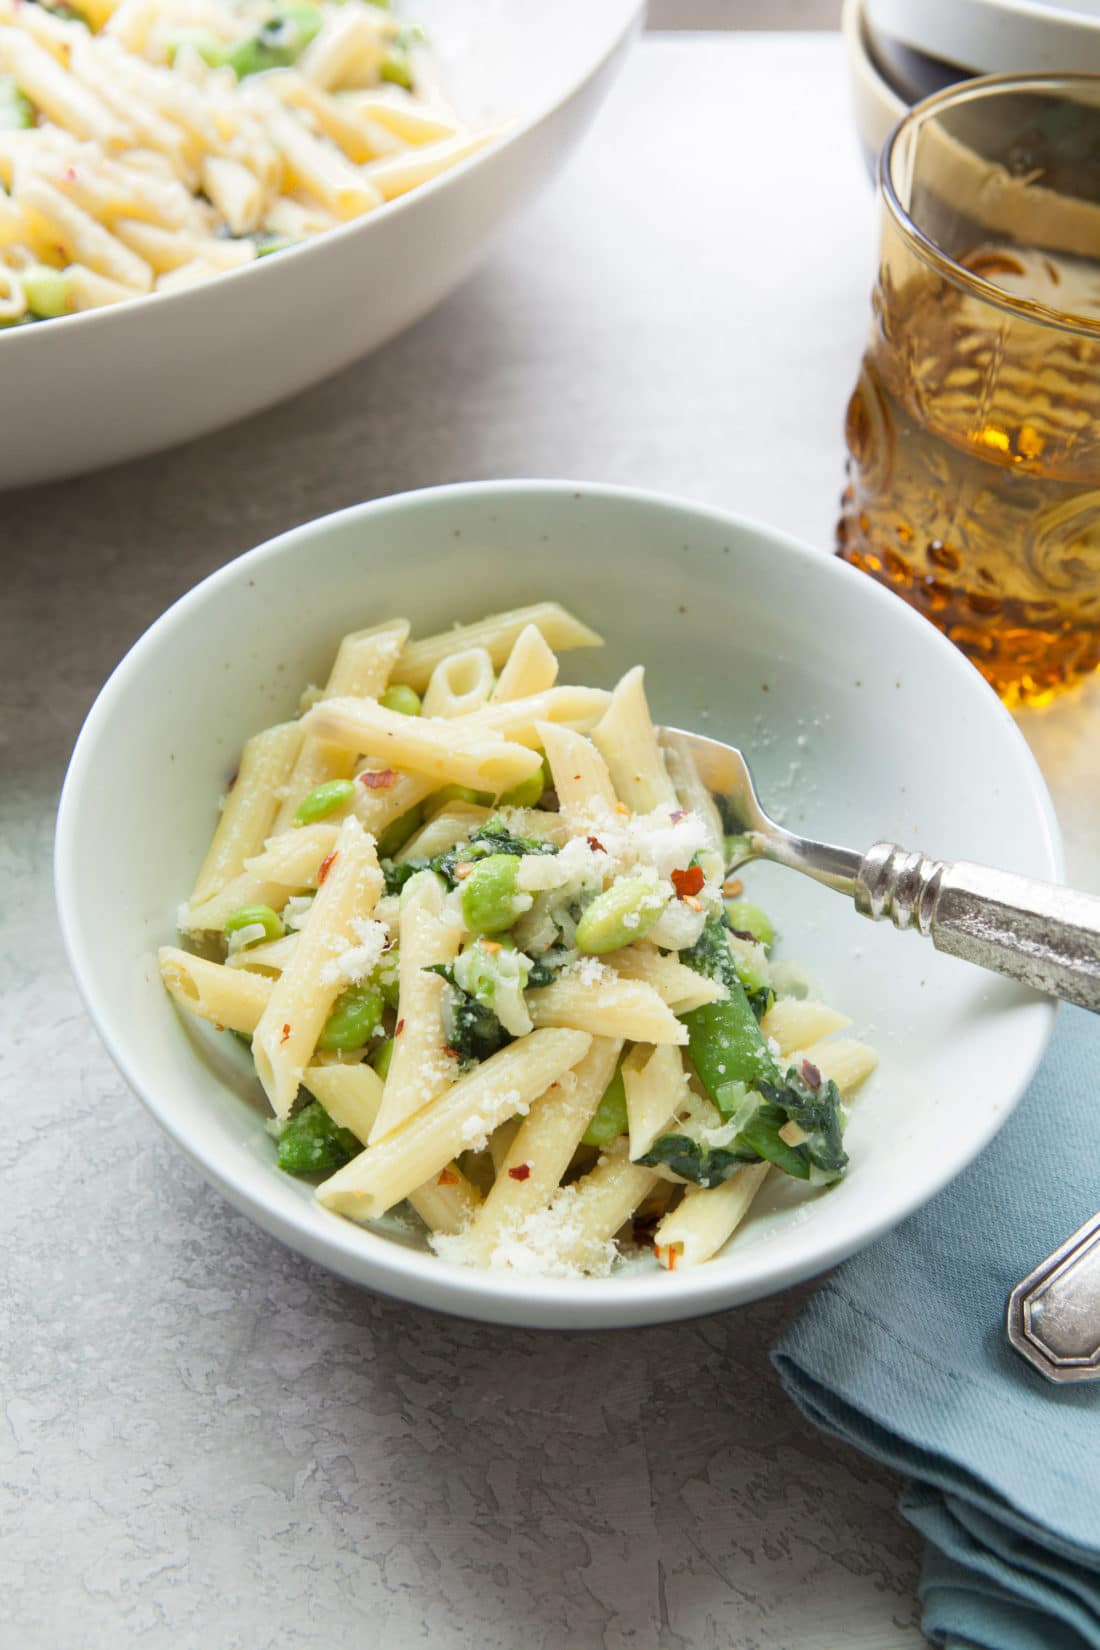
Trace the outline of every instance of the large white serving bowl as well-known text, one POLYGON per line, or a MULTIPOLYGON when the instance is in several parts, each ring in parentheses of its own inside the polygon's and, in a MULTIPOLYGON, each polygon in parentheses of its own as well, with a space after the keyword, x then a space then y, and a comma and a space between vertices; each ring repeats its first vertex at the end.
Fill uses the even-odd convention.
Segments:
POLYGON ((645 0, 411 0, 408 8, 428 29, 452 103, 469 122, 512 121, 507 136, 442 177, 373 213, 292 249, 188 289, 0 333, 0 379, 7 411, 0 443, 0 488, 24 485, 132 458, 215 429, 307 386, 372 350, 439 302, 476 267, 507 220, 528 203, 562 163, 596 111, 640 22, 645 0))
POLYGON ((626 667, 643 660, 654 717, 740 743, 750 754, 764 799, 800 830, 857 847, 884 838, 1049 879, 1060 875, 1058 831, 1042 778, 1015 724, 970 664, 924 619, 864 575, 764 528, 684 503, 584 483, 492 482, 442 488, 369 503, 299 528, 241 557, 203 582, 161 616, 121 663, 95 703, 77 743, 62 797, 56 841, 56 896, 71 964, 94 1021, 129 1084, 208 1178, 243 1212, 307 1257, 368 1288, 470 1317, 551 1328, 625 1325, 679 1318, 746 1301, 823 1270, 891 1227, 955 1176, 1002 1125, 1036 1066, 1052 1027, 1053 1005, 1016 986, 936 954, 927 940, 863 920, 843 898, 769 865, 749 868, 748 890, 776 915, 785 955, 802 960, 880 1053, 882 1066, 855 1105, 848 1133, 851 1169, 839 1186, 806 1198, 791 1180, 773 1176, 747 1224, 718 1259, 691 1272, 666 1273, 647 1263, 604 1280, 547 1280, 447 1266, 412 1240, 357 1227, 318 1207, 309 1186, 279 1173, 246 1050, 178 1013, 159 983, 154 950, 174 938, 174 914, 205 851, 219 794, 249 733, 294 713, 302 684, 322 679, 340 634, 394 614, 408 615, 417 634, 545 596, 563 601, 606 635, 606 649, 564 655, 565 677, 609 685, 626 667))

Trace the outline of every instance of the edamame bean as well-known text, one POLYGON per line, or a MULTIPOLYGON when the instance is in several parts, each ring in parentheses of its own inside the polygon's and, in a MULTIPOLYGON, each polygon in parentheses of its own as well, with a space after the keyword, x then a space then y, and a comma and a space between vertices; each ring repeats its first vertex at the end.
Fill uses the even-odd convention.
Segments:
POLYGON ((385 1082, 391 1063, 395 1045, 393 1037, 383 1041, 370 1057, 370 1065, 385 1082))
POLYGON ((35 315, 41 318, 56 318, 72 312, 74 305, 71 281, 63 271, 44 265, 33 265, 21 272, 20 276, 28 306, 35 315))
POLYGON ((224 930, 227 937, 246 929, 256 926, 262 927, 263 933, 241 943, 245 950, 256 944, 281 938, 285 931, 281 917, 270 907, 262 903, 238 907, 226 920, 224 930))
POLYGON ((338 779, 323 783, 314 788, 300 803, 293 818, 293 825, 300 826, 314 823, 323 819, 345 805, 354 794, 355 786, 352 780, 338 779))
POLYGON ((732 898, 724 901, 726 916, 730 927, 739 933, 747 933, 766 949, 770 949, 775 939, 775 931, 769 918, 760 907, 743 898, 732 898))
POLYGON ((433 794, 431 801, 434 807, 450 801, 460 801, 481 806, 490 806, 494 800, 492 794, 456 784, 449 784, 433 794))
POLYGON ((413 688, 405 684, 395 684, 384 691, 378 702, 382 707, 403 715, 416 716, 421 713, 421 698, 413 688))
POLYGON ((666 903, 653 878, 641 875, 620 878, 591 902, 585 910, 576 929, 575 944, 581 953, 600 954, 618 949, 644 937, 660 918, 666 903))
POLYGON ((511 790, 500 796, 500 805, 526 808, 536 806, 542 796, 544 788, 544 776, 541 767, 511 790))
POLYGON ((362 1047, 381 1025, 383 1010, 383 994, 374 980, 365 980, 350 987, 338 997, 317 1041, 317 1048, 324 1050, 344 1050, 362 1047))
POLYGON ((463 885, 462 898, 462 911, 465 924, 474 934, 496 934, 509 929, 524 912, 530 909, 533 902, 531 895, 517 891, 517 877, 520 860, 517 856, 508 854, 491 854, 477 863, 463 885))
POLYGON ((413 89, 413 78, 407 54, 402 50, 395 48, 389 52, 380 65, 379 73, 382 80, 397 84, 409 90, 413 89))
POLYGON ((377 851, 379 858, 391 858, 402 848, 423 821, 423 804, 417 804, 383 830, 377 841, 377 851))

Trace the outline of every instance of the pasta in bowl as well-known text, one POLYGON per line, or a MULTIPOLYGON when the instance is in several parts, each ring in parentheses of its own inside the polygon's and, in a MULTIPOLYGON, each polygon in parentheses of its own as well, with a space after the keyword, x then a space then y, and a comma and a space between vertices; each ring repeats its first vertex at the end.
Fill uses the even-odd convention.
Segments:
MULTIPOLYGON (((702 1265, 698 1249, 653 1254, 657 1225, 696 1202, 734 1200, 740 1142, 702 1138, 699 1128, 754 1120, 712 1117, 692 1076, 691 1018, 726 1012, 730 995, 692 1009, 674 989, 710 990, 684 933, 679 949, 645 934, 614 950, 565 955, 568 925, 548 955, 620 996, 635 960, 689 1041, 664 1044, 609 1026, 536 1025, 541 937, 524 911, 509 930, 482 934, 445 924, 456 954, 415 971, 421 995, 463 1015, 457 1043, 492 1025, 478 991, 510 1039, 476 1065, 441 1052, 451 1095, 503 1055, 519 1058, 528 1034, 513 1017, 519 987, 537 1036, 623 1040, 623 1069, 580 1157, 568 1122, 554 1148, 564 1166, 548 1205, 630 1151, 630 1115, 678 1057, 693 1098, 658 1122, 670 1161, 634 1170, 657 1177, 610 1249, 544 1267, 563 1208, 525 1233, 536 1266, 468 1264, 448 1233, 398 1204, 377 1220, 333 1211, 317 1188, 369 1156, 387 1042, 396 1031, 405 952, 400 926, 411 904, 433 944, 473 876, 452 874, 501 854, 500 825, 521 842, 525 881, 575 855, 558 796, 497 803, 504 786, 533 785, 542 740, 483 726, 517 711, 496 693, 519 631, 490 642, 467 627, 491 610, 526 610, 546 597, 600 630, 604 646, 566 646, 570 636, 535 625, 561 666, 543 724, 591 744, 617 690, 643 664, 645 695, 657 724, 696 729, 746 748, 762 794, 791 827, 843 842, 881 835, 1056 880, 1060 861, 1048 797, 1016 725, 949 643, 869 580, 772 532, 723 513, 618 488, 531 481, 470 483, 377 501, 301 527, 228 563, 167 610, 119 665, 88 715, 67 774, 54 840, 58 912, 73 970, 96 1027, 127 1082, 190 1160, 240 1211, 291 1248, 358 1284, 444 1311, 531 1327, 601 1327, 668 1320, 730 1306, 817 1273, 888 1229, 956 1174, 1003 1122, 1041 1055, 1053 1019, 1050 1003, 865 922, 828 891, 770 865, 752 865, 742 894, 679 860, 629 843, 648 810, 623 794, 594 834, 608 852, 601 892, 648 865, 686 914, 675 887, 715 908, 746 898, 766 912, 778 937, 769 951, 759 913, 731 906, 739 963, 753 962, 780 1080, 805 1057, 841 1092, 846 1170, 825 1187, 770 1167, 745 1216, 702 1265), (315 897, 340 889, 338 857, 316 892, 321 866, 352 817, 382 848, 362 932, 319 963, 340 968, 314 1049, 298 1053, 317 1088, 319 1111, 282 1135, 249 1050, 229 1032, 233 1002, 209 999, 212 1024, 166 992, 157 956, 168 945, 183 970, 253 983, 255 1026, 285 971, 269 965, 305 939, 315 897), (266 794, 286 784, 289 742, 314 738, 340 701, 385 700, 406 742, 430 726, 483 728, 459 778, 433 776, 420 804, 407 791, 412 765, 319 739, 327 765, 297 771, 298 800, 266 794), (446 717, 427 687, 443 656, 488 648, 494 682, 479 709, 462 696, 485 694, 485 663, 452 667, 446 717), (861 1093, 838 1061, 852 1037, 876 1050, 880 1065, 861 1093), (385 839, 377 804, 426 815, 403 843, 385 839), (267 800, 235 844, 229 825, 250 792, 267 800), (387 677, 355 674, 388 631, 387 677), (302 858, 285 860, 244 867, 280 840, 302 858), (689 1174, 730 1169, 731 1177, 696 1193, 689 1174), (404 890, 386 891, 384 860, 408 869, 404 890), (215 840, 216 802, 238 769, 215 840), (440 650, 402 680, 431 636, 440 650), (391 630, 392 614, 407 615, 413 640, 391 630), (205 927, 174 937, 205 905, 205 927), (480 793, 438 798, 448 783, 480 793), (558 849, 532 857, 535 839, 558 849)), ((428 1191, 455 1200, 444 1172, 455 1162, 492 1218, 498 1164, 462 1134, 428 1191)), ((501 1185, 541 1197, 555 1167, 520 1144, 501 1185)), ((165 1170, 135 1135, 136 1170, 152 1192, 165 1170)), ((551 887, 530 890, 533 911, 558 902, 551 887)), ((678 807, 684 776, 665 756, 678 807)), ((510 1147, 481 1113, 489 1146, 510 1147)), ((532 1102, 519 1130, 550 1112, 532 1102)))
POLYGON ((724 823, 683 745, 658 743, 638 665, 610 691, 557 685, 557 647, 594 645, 600 638, 557 604, 545 603, 414 642, 403 619, 344 636, 323 692, 301 718, 250 739, 180 926, 190 939, 224 949, 224 958, 164 947, 158 960, 164 984, 184 1009, 249 1040, 256 1073, 275 1115, 280 1168, 323 1177, 316 1192, 323 1207, 356 1220, 375 1220, 399 1205, 425 1228, 435 1251, 460 1263, 555 1276, 606 1275, 644 1233, 666 1269, 706 1262, 732 1236, 771 1169, 820 1187, 844 1174, 842 1101, 875 1066, 867 1045, 828 1037, 848 1022, 820 1002, 777 992, 767 955, 774 937, 768 918, 724 878, 724 823))
POLYGON ((0 268, 0 333, 17 324, 48 320, 206 281, 373 211, 459 164, 492 139, 492 127, 466 128, 446 103, 419 31, 398 21, 379 0, 204 0, 83 0, 75 9, 27 0, 0 0, 0 268))
POLYGON ((639 22, 643 0, 409 0, 407 13, 359 0, 54 0, 0 0, 0 338, 7 395, 21 409, 0 450, 0 487, 21 486, 147 453, 239 419, 349 364, 425 313, 473 270, 503 226, 557 170, 597 110, 639 22))

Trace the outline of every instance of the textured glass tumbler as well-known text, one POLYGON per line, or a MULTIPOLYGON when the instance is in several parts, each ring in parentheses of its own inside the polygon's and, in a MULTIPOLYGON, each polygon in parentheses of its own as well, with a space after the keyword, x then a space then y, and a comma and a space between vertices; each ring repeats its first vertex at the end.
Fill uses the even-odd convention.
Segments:
POLYGON ((1100 665, 1100 75, 994 77, 965 84, 920 103, 893 131, 880 163, 882 231, 871 335, 847 414, 848 478, 838 530, 838 554, 896 591, 956 641, 1008 704, 1043 702, 1100 665))

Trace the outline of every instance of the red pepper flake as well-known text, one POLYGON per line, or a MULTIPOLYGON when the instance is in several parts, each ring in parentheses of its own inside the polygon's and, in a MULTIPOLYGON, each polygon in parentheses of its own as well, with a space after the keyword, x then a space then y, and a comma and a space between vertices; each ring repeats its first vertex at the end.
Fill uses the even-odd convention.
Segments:
POLYGON ((442 1051, 446 1056, 456 1060, 461 1058, 460 1052, 449 1045, 444 1045, 442 1051))
POLYGON ((320 887, 324 882, 338 856, 338 850, 333 850, 321 863, 318 869, 317 878, 318 887, 320 887))
POLYGON ((530 1165, 526 1163, 522 1163, 508 1170, 509 1177, 520 1182, 525 1181, 530 1177, 531 1171, 530 1165))
POLYGON ((439 1174, 437 1184, 442 1185, 458 1185, 458 1177, 456 1173, 448 1168, 444 1168, 439 1174))
POLYGON ((580 782, 582 777, 579 773, 573 776, 575 782, 580 782))
POLYGON ((289 1039, 291 1031, 291 1027, 289 1023, 283 1023, 280 1040, 280 1045, 284 1044, 289 1039))
POLYGON ((216 1031, 221 1032, 225 1031, 226 1028, 223 1023, 215 1022, 214 1027, 216 1031))
MULTIPOLYGON (((674 1242, 667 1245, 667 1268, 670 1272, 675 1270, 678 1259, 682 1256, 684 1249, 684 1242, 674 1242)), ((661 1246, 655 1244, 655 1253, 659 1261, 661 1257, 661 1246)))
POLYGON ((396 1038, 402 1034, 405 1024, 405 1019, 402 1017, 397 1021, 394 1034, 396 1038))
POLYGON ((591 851, 597 852, 606 853, 606 849, 599 839, 593 835, 586 836, 586 842, 591 851))
POLYGON ((686 869, 674 869, 671 873, 671 880, 677 896, 682 899, 697 895, 704 886, 705 879, 703 869, 699 866, 692 866, 686 869))
POLYGON ((822 1086, 822 1074, 819 1068, 807 1059, 803 1059, 801 1068, 803 1077, 811 1088, 816 1091, 822 1086))
POLYGON ((379 770, 365 770, 358 775, 359 782, 367 789, 389 789, 396 783, 399 776, 395 770, 387 768, 379 770))

